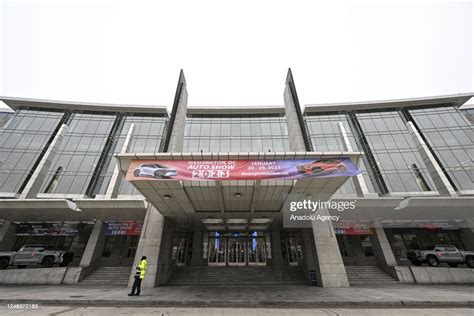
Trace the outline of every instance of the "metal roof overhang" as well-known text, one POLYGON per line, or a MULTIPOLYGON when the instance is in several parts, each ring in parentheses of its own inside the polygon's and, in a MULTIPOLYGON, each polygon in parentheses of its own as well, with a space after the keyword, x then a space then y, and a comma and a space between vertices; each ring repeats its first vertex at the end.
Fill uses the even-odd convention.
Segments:
MULTIPOLYGON (((240 180, 206 181, 154 180, 131 181, 133 185, 165 216, 194 216, 198 214, 218 213, 233 214, 240 217, 247 212, 250 218, 271 214, 279 214, 286 201, 311 195, 313 199, 328 199, 350 177, 334 177, 330 178, 316 178, 296 180, 240 180)), ((148 154, 128 153, 116 154, 120 171, 124 176, 127 172, 130 164, 134 159, 147 160, 276 160, 335 158, 348 157, 358 166, 362 154, 358 152, 340 152, 268 152, 254 153, 250 152, 232 153, 158 153, 148 154)))
POLYGON ((463 94, 459 94, 425 97, 401 99, 374 101, 348 102, 344 103, 311 104, 305 105, 304 114, 323 112, 333 112, 355 110, 374 110, 388 108, 413 107, 426 106, 430 106, 434 107, 442 105, 450 105, 459 107, 465 103, 473 97, 474 93, 465 93, 463 94))
POLYGON ((51 199, 0 199, 0 218, 9 221, 86 221, 95 219, 115 221, 128 220, 143 220, 147 207, 147 202, 139 199, 133 200, 107 200, 85 199, 79 200, 51 199))
POLYGON ((2 101, 12 109, 17 110, 21 108, 38 109, 49 110, 53 109, 60 110, 74 110, 87 111, 110 112, 114 113, 117 112, 123 113, 124 112, 143 113, 148 114, 162 114, 168 117, 167 106, 143 105, 120 104, 104 103, 80 102, 72 101, 61 101, 53 100, 35 99, 0 96, 0 100, 2 101))
MULTIPOLYGON (((399 197, 356 198, 356 208, 353 210, 348 210, 340 212, 331 209, 330 214, 340 216, 340 220, 357 223, 372 223, 376 221, 382 222, 383 226, 406 227, 409 223, 415 226, 423 226, 429 223, 450 222, 458 222, 457 227, 466 226, 468 221, 474 219, 474 197, 424 197, 420 196, 407 198, 399 197)), ((332 201, 353 201, 346 199, 335 199, 332 201)))

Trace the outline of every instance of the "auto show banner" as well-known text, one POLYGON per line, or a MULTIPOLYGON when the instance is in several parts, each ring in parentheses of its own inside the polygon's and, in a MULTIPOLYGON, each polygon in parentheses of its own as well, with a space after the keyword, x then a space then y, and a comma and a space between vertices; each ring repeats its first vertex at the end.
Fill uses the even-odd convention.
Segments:
POLYGON ((319 178, 345 176, 354 176, 359 174, 360 170, 354 164, 350 158, 344 158, 330 159, 327 158, 323 159, 289 160, 186 160, 182 161, 174 160, 136 160, 132 161, 129 167, 126 178, 128 181, 147 180, 164 180, 168 179, 204 181, 209 180, 248 180, 281 179, 319 178))
POLYGON ((143 222, 129 221, 124 221, 122 222, 108 222, 107 221, 105 230, 104 235, 109 236, 119 235, 124 236, 139 236, 141 232, 143 224, 143 222))

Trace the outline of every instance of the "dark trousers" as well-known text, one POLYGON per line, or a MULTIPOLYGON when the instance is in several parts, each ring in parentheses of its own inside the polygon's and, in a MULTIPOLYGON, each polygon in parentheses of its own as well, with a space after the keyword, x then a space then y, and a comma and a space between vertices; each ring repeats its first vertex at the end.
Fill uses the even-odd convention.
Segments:
POLYGON ((135 279, 132 287, 131 294, 141 295, 140 294, 141 287, 141 283, 142 279, 139 277, 135 277, 135 279))

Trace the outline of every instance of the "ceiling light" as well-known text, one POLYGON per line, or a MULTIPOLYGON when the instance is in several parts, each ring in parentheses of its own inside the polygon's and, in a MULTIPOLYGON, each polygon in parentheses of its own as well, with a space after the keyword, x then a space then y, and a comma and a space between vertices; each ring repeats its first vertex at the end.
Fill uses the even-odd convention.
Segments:
POLYGON ((235 193, 234 196, 236 198, 240 198, 242 196, 241 193, 235 193))
POLYGON ((170 200, 171 199, 171 195, 169 195, 167 194, 162 197, 166 200, 170 200))

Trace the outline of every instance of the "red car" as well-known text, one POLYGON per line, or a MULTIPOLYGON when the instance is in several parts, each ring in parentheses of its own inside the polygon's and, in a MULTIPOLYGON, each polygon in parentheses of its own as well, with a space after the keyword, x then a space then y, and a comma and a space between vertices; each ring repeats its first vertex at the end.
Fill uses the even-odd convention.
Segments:
POLYGON ((344 172, 348 169, 346 165, 343 161, 335 159, 334 160, 328 159, 321 160, 316 160, 310 163, 302 164, 296 166, 298 173, 303 173, 307 175, 319 174, 323 173, 344 172))

